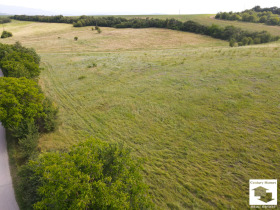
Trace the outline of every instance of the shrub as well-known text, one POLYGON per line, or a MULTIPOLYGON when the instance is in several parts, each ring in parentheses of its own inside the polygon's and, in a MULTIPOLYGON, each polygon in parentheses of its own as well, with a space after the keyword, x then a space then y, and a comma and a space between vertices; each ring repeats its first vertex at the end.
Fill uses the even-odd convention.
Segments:
POLYGON ((93 68, 97 67, 97 64, 93 62, 93 63, 87 66, 89 68, 93 68))
POLYGON ((11 37, 14 35, 12 33, 7 31, 3 31, 1 37, 2 38, 6 38, 11 37))
POLYGON ((74 40, 77 41, 78 39, 78 37, 74 37, 74 40))
POLYGON ((5 128, 14 129, 20 126, 23 121, 34 121, 42 115, 43 107, 42 103, 43 103, 44 96, 39 90, 38 85, 34 81, 24 78, 20 78, 2 77, 0 80, 0 120, 5 128))
POLYGON ((46 133, 54 131, 57 128, 58 124, 58 109, 54 104, 49 98, 45 98, 43 102, 43 109, 41 117, 39 118, 37 124, 38 122, 40 132, 42 132, 46 133))
POLYGON ((29 161, 27 165, 22 167, 19 176, 21 180, 22 199, 27 209, 29 208, 42 209, 50 208, 55 209, 145 209, 153 207, 148 191, 148 187, 143 182, 140 172, 140 168, 139 161, 134 160, 131 156, 129 150, 119 144, 111 144, 96 140, 89 140, 72 148, 69 152, 57 153, 45 153, 40 155, 37 159, 29 161))
POLYGON ((244 46, 247 45, 248 45, 249 41, 250 40, 246 37, 245 36, 242 40, 242 42, 244 46))
POLYGON ((231 47, 234 47, 236 42, 236 40, 235 39, 231 39, 229 43, 230 48, 231 47))
POLYGON ((28 159, 36 154, 36 150, 38 143, 39 136, 38 127, 31 121, 24 123, 25 127, 25 131, 23 133, 22 139, 21 137, 18 142, 19 143, 20 155, 20 156, 23 160, 24 161, 28 160, 28 159))
POLYGON ((85 76, 81 76, 77 78, 80 80, 85 79, 87 77, 85 76))
POLYGON ((40 72, 39 65, 34 61, 34 57, 33 57, 29 54, 22 52, 17 51, 13 51, 6 56, 0 61, 0 65, 2 68, 4 75, 8 77, 20 77, 33 78, 39 76, 40 72))

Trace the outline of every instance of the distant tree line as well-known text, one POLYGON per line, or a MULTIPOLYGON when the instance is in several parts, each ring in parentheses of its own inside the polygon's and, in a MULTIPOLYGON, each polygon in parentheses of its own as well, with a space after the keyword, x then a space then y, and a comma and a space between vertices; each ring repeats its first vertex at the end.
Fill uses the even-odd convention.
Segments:
POLYGON ((78 17, 62 16, 63 15, 51 16, 37 15, 33 16, 21 15, 13 15, 15 16, 11 16, 11 19, 19 20, 24 21, 30 21, 41 22, 58 23, 66 23, 71 24, 77 21, 78 17))
POLYGON ((40 56, 32 49, 24 47, 18 42, 13 45, 0 44, 0 67, 2 70, 5 77, 0 78, 0 120, 5 128, 18 140, 21 161, 25 161, 35 154, 40 133, 45 133, 54 131, 57 125, 57 115, 58 109, 49 98, 45 97, 38 84, 37 83, 37 79, 40 73, 39 62, 40 64, 40 56))
POLYGON ((217 19, 229 20, 234 21, 240 21, 258 23, 263 23, 269 25, 280 25, 280 16, 279 18, 280 12, 280 8, 275 7, 267 8, 263 8, 263 9, 259 6, 257 6, 251 9, 240 12, 235 13, 231 12, 227 13, 228 12, 222 12, 218 13, 215 17, 217 19))
MULTIPOLYGON (((144 18, 138 18, 128 19, 120 17, 112 17, 114 16, 106 17, 80 16, 81 17, 69 17, 57 16, 27 16, 23 15, 19 16, 12 16, 13 19, 21 20, 40 21, 40 17, 47 22, 63 22, 63 20, 68 21, 70 20, 74 27, 95 26, 111 27, 120 28, 148 28, 152 27, 157 28, 164 28, 189 32, 210 36, 215 38, 229 41, 231 43, 238 43, 239 46, 244 45, 258 44, 265 43, 273 41, 277 41, 280 37, 278 36, 273 36, 266 31, 256 32, 249 32, 233 26, 221 27, 217 25, 213 24, 212 26, 206 26, 193 21, 188 21, 184 22, 174 19, 175 18, 162 20, 164 19, 144 18)), ((233 46, 236 44, 230 44, 233 46)))
POLYGON ((0 17, 0 24, 3 24, 11 22, 11 19, 8 17, 0 17))

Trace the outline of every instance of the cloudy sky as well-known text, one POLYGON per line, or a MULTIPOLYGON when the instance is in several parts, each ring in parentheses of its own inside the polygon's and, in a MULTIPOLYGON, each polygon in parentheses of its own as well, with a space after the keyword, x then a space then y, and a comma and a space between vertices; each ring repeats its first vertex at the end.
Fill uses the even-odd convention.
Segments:
POLYGON ((167 1, 163 0, 98 0, 100 1, 92 0, 17 0, 0 0, 0 5, 6 5, 24 7, 43 10, 59 14, 70 14, 74 15, 93 14, 115 15, 120 14, 178 14, 180 10, 180 14, 213 14, 222 11, 240 11, 251 8, 257 5, 264 7, 270 7, 275 6, 280 7, 280 0, 236 0, 232 1, 222 0, 171 0, 167 1))

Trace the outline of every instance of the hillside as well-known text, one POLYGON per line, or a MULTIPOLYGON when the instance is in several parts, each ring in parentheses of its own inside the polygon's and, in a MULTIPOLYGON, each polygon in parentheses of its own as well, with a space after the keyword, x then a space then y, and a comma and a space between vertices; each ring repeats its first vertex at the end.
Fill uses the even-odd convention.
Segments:
MULTIPOLYGON (((14 21, 4 27, 15 36, 0 42, 13 43, 19 40, 24 46, 34 47, 41 56, 44 69, 41 74, 40 83, 46 95, 50 96, 60 106, 60 128, 54 133, 42 136, 40 140, 40 149, 44 151, 64 149, 90 136, 111 142, 123 142, 132 149, 134 155, 144 159, 144 176, 158 208, 167 209, 248 209, 248 180, 254 178, 279 179, 280 169, 279 88, 280 42, 242 47, 230 48, 227 42, 195 34, 164 29, 124 29, 102 28, 102 33, 98 34, 89 27, 77 28, 64 24, 21 22, 14 21), (78 41, 74 41, 74 36, 78 36, 78 41), (91 67, 94 62, 98 67, 91 67)), ((209 15, 179 16, 210 24, 215 23, 224 24, 228 21, 213 20, 209 15)), ((259 29, 266 28, 276 35, 280 34, 279 29, 275 30, 271 27, 258 24, 259 29)), ((235 22, 240 27, 255 28, 254 24, 235 22)))

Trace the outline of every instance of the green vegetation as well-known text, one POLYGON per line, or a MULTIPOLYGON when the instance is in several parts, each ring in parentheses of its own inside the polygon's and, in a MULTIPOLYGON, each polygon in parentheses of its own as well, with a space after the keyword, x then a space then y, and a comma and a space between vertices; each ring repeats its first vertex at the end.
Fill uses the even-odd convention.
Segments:
POLYGON ((39 132, 47 132, 54 131, 57 124, 57 109, 49 99, 45 98, 43 94, 35 80, 29 80, 32 78, 34 79, 40 75, 39 66, 40 58, 34 50, 23 47, 23 46, 18 42, 13 45, 0 44, 0 66, 3 70, 3 72, 6 77, 0 79, 0 120, 5 128, 12 134, 12 136, 18 140, 19 149, 19 153, 17 161, 23 162, 34 155, 36 152, 39 136, 39 132))
POLYGON ((261 6, 257 6, 251 9, 240 12, 235 13, 231 12, 227 13, 228 12, 222 12, 218 13, 215 17, 217 19, 229 20, 234 21, 240 21, 258 23, 264 23, 268 25, 280 25, 280 17, 279 19, 280 12, 280 8, 275 7, 269 8, 265 8, 263 9, 259 7, 261 6))
POLYGON ((11 37, 14 35, 12 33, 4 30, 1 35, 1 38, 6 38, 11 37))
POLYGON ((130 151, 119 144, 109 144, 103 141, 90 140, 73 147, 69 152, 57 153, 47 153, 40 155, 37 159, 30 161, 27 165, 22 167, 20 174, 21 180, 21 189, 24 193, 22 199, 24 204, 23 209, 31 209, 32 205, 36 209, 47 209, 51 208, 64 210, 62 209, 149 209, 153 207, 148 191, 148 187, 143 183, 139 163, 134 160, 130 157, 130 151))
POLYGON ((0 17, 0 24, 10 23, 11 21, 11 19, 7 17, 0 17))
POLYGON ((1 90, 0 99, 0 120, 5 128, 10 129, 14 129, 18 127, 24 121, 35 121, 35 119, 39 117, 43 109, 42 103, 44 98, 42 93, 40 93, 37 84, 33 81, 29 80, 25 78, 8 78, 2 77, 0 80, 0 92, 1 90))
POLYGON ((39 76, 40 72, 39 66, 40 58, 33 49, 29 49, 24 47, 18 42, 13 45, 6 45, 0 44, 0 66, 3 72, 3 74, 7 77, 14 77, 21 78, 19 77, 31 78, 35 78, 39 76))
MULTIPOLYGON (((102 28, 102 34, 92 33, 91 27, 74 28, 66 24, 51 24, 13 21, 7 28, 12 27, 18 38, 25 46, 34 47, 41 56, 44 69, 41 74, 39 82, 45 94, 52 99, 60 108, 60 126, 55 132, 43 135, 39 140, 39 148, 43 151, 63 151, 80 141, 92 137, 109 143, 124 142, 132 151, 131 156, 145 159, 142 173, 145 183, 149 185, 156 208, 167 209, 248 209, 248 180, 255 177, 271 179, 279 177, 280 172, 279 98, 280 89, 279 84, 280 46, 279 41, 273 43, 235 48, 230 48, 226 42, 209 37, 186 32, 155 28, 131 29, 102 28), (74 35, 81 37, 81 41, 73 42, 74 35), (86 68, 94 62, 99 65, 94 68, 86 68), (86 76, 86 79, 78 80, 80 76, 86 76)), ((207 16, 180 16, 180 18, 196 18, 209 23, 224 23, 225 21, 212 19, 207 16)), ((234 22, 261 31, 265 28, 273 30, 277 28, 259 24, 234 22)), ((12 43, 13 39, 6 39, 4 43, 12 43)))
MULTIPOLYGON (((96 25, 107 27, 124 28, 165 28, 175 30, 185 31, 200 34, 207 35, 216 38, 229 41, 233 39, 240 43, 245 43, 242 41, 244 38, 251 39, 260 39, 259 43, 253 41, 249 42, 245 45, 252 44, 257 44, 270 42, 279 40, 280 36, 272 36, 269 32, 265 31, 259 32, 253 32, 245 31, 240 28, 237 28, 233 26, 227 26, 224 28, 217 25, 206 26, 199 23, 193 21, 189 21, 183 22, 173 18, 162 20, 164 19, 144 18, 138 18, 128 19, 121 17, 100 17, 86 16, 77 17, 73 24, 74 27, 95 26, 96 24, 95 28, 100 34, 101 32, 100 28, 96 25)), ((23 15, 19 16, 14 16, 13 19, 20 20, 29 20, 42 21, 36 16, 28 16, 23 15)), ((48 22, 58 22, 57 16, 53 16, 48 19, 48 22)), ((79 38, 75 37, 74 39, 76 40, 79 38)))

